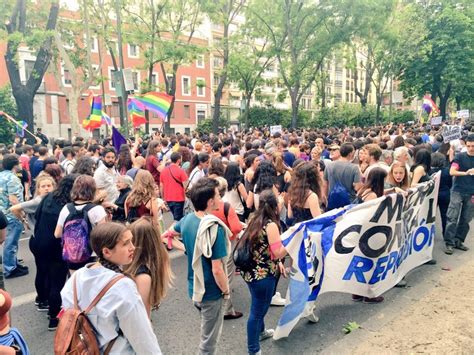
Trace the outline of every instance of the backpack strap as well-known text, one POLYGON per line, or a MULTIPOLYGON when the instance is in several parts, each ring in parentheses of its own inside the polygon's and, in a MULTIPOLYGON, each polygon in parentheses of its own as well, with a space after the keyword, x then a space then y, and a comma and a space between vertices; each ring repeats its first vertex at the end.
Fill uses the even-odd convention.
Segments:
POLYGON ((69 203, 66 205, 69 212, 69 215, 71 215, 77 212, 77 210, 74 205, 73 203, 69 203))
POLYGON ((112 286, 120 280, 126 276, 122 275, 118 275, 113 278, 113 279, 109 281, 99 293, 93 300, 89 306, 87 307, 83 313, 86 314, 90 312, 96 305, 107 292, 112 286))

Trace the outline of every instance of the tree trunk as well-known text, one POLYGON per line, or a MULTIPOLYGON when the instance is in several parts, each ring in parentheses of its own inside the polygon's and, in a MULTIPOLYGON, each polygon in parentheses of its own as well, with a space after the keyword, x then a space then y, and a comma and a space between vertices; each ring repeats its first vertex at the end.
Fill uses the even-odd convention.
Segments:
MULTIPOLYGON (((33 109, 34 95, 35 94, 31 95, 24 90, 20 93, 17 93, 14 97, 17 105, 18 113, 18 118, 21 120, 26 121, 28 125, 27 129, 33 133, 34 127, 34 116, 33 109)), ((36 143, 36 139, 31 135, 25 131, 25 136, 27 139, 28 144, 32 145, 36 143)))
POLYGON ((250 107, 250 96, 247 96, 245 100, 245 117, 246 129, 249 129, 250 122, 250 111, 249 113, 250 107))
POLYGON ((67 99, 69 100, 69 107, 68 111, 73 135, 79 134, 79 125, 78 104, 78 100, 80 99, 81 93, 80 91, 73 90, 67 95, 67 99))
POLYGON ((446 95, 444 96, 440 96, 440 115, 442 116, 443 122, 446 118, 447 106, 447 104, 449 97, 450 96, 446 95))
POLYGON ((298 113, 299 103, 296 96, 297 95, 297 91, 296 93, 290 93, 291 100, 292 106, 292 114, 291 127, 296 129, 298 117, 298 113))
POLYGON ((379 124, 380 120, 380 116, 382 101, 382 95, 377 95, 376 100, 376 114, 375 123, 376 125, 379 124))
POLYGON ((455 99, 457 112, 458 111, 462 109, 462 101, 460 96, 456 96, 455 99))

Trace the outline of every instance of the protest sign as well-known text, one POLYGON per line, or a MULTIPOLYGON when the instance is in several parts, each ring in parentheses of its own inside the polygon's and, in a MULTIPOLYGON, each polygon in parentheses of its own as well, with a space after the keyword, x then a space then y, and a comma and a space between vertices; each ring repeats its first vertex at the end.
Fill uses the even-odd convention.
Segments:
POLYGON ((461 137, 461 127, 456 125, 445 125, 443 129, 442 134, 444 142, 445 143, 447 143, 453 140, 460 139, 461 137))
POLYGON ((433 125, 438 125, 442 124, 442 116, 438 116, 436 117, 432 117, 430 122, 432 126, 433 125))
POLYGON ((307 316, 312 312, 319 294, 336 291, 368 297, 377 297, 393 287, 411 270, 431 260, 435 233, 435 220, 440 174, 438 173, 429 181, 409 190, 408 195, 392 194, 358 205, 352 205, 326 213, 319 217, 299 224, 291 228, 281 236, 282 242, 293 261, 287 295, 287 302, 274 335, 274 339, 287 337, 300 318, 307 316))
POLYGON ((457 111, 457 118, 469 118, 469 110, 465 109, 466 110, 461 110, 457 111))
POLYGON ((272 136, 276 133, 281 133, 282 131, 282 126, 280 125, 276 125, 274 126, 270 126, 270 135, 272 135, 272 136))

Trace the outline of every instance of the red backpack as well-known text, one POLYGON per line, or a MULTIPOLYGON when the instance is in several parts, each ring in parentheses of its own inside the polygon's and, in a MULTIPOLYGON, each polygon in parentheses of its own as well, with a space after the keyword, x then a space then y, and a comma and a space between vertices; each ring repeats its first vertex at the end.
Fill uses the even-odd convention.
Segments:
MULTIPOLYGON (((77 290, 76 279, 73 280, 73 289, 74 307, 69 309, 65 309, 60 319, 58 327, 55 335, 54 344, 54 355, 61 355, 67 354, 76 355, 100 355, 100 350, 95 329, 89 320, 87 315, 97 304, 100 300, 114 284, 124 277, 124 275, 118 275, 107 283, 87 308, 83 312, 79 307, 77 297, 77 290)), ((107 346, 104 352, 104 355, 109 353, 117 338, 114 338, 107 346)))

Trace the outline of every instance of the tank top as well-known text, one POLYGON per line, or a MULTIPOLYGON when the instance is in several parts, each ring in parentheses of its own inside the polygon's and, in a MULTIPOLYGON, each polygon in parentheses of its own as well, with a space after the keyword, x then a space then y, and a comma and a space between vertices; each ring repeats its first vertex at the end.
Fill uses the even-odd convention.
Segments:
POLYGON ((226 191, 224 196, 223 199, 224 202, 228 202, 234 209, 238 215, 243 215, 244 213, 244 208, 237 186, 230 191, 226 191))
POLYGON ((292 207, 293 217, 295 223, 297 223, 309 220, 313 218, 311 212, 310 208, 306 208, 292 207))

